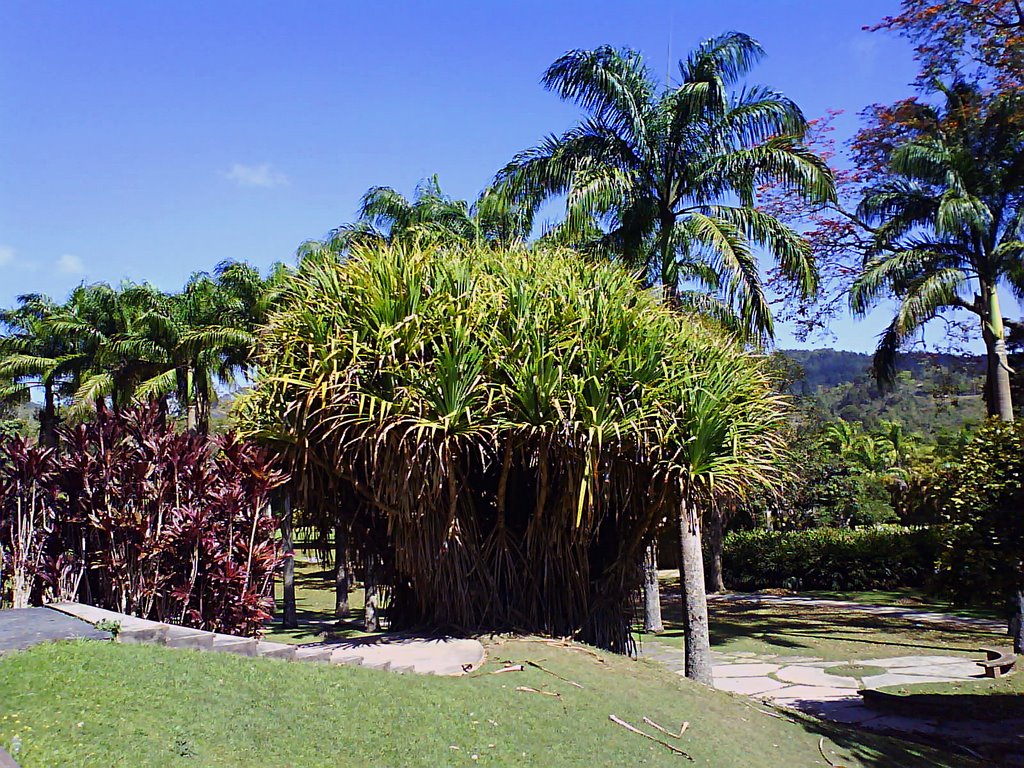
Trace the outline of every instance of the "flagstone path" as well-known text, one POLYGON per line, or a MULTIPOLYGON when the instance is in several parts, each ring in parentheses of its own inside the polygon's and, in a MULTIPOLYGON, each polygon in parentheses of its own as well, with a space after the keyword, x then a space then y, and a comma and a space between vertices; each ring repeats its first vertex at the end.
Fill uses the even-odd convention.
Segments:
MULTIPOLYGON (((973 659, 962 656, 912 655, 858 660, 853 662, 829 661, 811 656, 712 651, 714 684, 716 688, 786 707, 827 720, 909 737, 938 737, 971 750, 994 744, 1005 745, 1008 734, 1024 734, 1024 719, 992 722, 957 718, 941 718, 934 715, 908 716, 880 711, 867 704, 858 691, 919 683, 943 683, 980 679, 983 675, 973 659)), ((883 616, 893 616, 929 623, 969 626, 1005 632, 1005 624, 994 621, 841 601, 786 596, 725 594, 708 597, 718 601, 809 605, 843 609, 883 616)), ((642 642, 641 657, 659 662, 678 674, 683 675, 685 655, 681 648, 646 638, 642 642)), ((1020 754, 1009 755, 1012 765, 1024 765, 1024 743, 1020 743, 1020 754)))

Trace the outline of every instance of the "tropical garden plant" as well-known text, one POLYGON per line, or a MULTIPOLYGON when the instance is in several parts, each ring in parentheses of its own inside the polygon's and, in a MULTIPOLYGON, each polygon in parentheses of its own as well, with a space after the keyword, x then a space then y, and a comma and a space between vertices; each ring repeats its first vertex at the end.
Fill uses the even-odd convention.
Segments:
POLYGON ((20 296, 18 306, 0 313, 4 333, 0 337, 0 398, 8 402, 26 402, 35 391, 41 394, 40 437, 45 444, 54 446, 61 415, 82 418, 104 403, 117 410, 137 401, 157 400, 169 412, 173 404, 189 429, 205 434, 209 429, 210 408, 217 397, 217 385, 232 385, 250 372, 256 328, 264 321, 288 272, 281 264, 274 267, 266 278, 248 264, 224 261, 212 274, 194 274, 180 292, 164 293, 147 284, 126 283, 116 288, 102 283, 77 287, 63 305, 39 295, 20 296))
POLYGON ((419 183, 411 200, 393 188, 386 186, 371 187, 360 201, 358 221, 344 224, 331 231, 325 240, 307 242, 300 250, 300 254, 318 248, 326 248, 343 254, 354 245, 391 243, 481 246, 485 245, 510 246, 527 241, 533 227, 534 211, 530 206, 517 205, 493 188, 486 188, 472 204, 445 195, 435 175, 419 183))
POLYGON ((875 372, 882 380, 894 377, 896 356, 903 345, 931 321, 954 310, 966 311, 976 318, 988 359, 986 398, 989 414, 1011 421, 1014 417, 1005 342, 1004 318, 998 291, 1008 288, 1021 296, 1024 291, 1024 99, 1018 92, 988 95, 976 87, 962 82, 941 89, 946 102, 939 108, 916 102, 905 103, 900 137, 878 142, 872 151, 888 163, 879 180, 867 190, 858 212, 873 226, 873 245, 851 290, 850 303, 855 314, 864 315, 890 296, 898 301, 895 316, 881 337, 875 359, 875 372))
MULTIPOLYGON (((322 250, 305 257, 261 339, 259 378, 239 410, 245 424, 284 456, 301 508, 330 528, 341 522, 378 558, 392 592, 388 612, 393 627, 421 624, 470 630, 518 629, 579 638, 623 653, 632 647, 628 616, 645 547, 664 516, 681 522, 681 543, 700 572, 699 515, 723 494, 740 495, 755 486, 779 483, 774 462, 783 450, 776 436, 787 412, 759 361, 698 317, 673 312, 622 268, 562 250, 413 248, 398 245, 353 249, 343 261, 322 250)), ((707 640, 702 589, 690 584, 701 596, 692 605, 692 656, 704 665, 707 640)), ((694 668, 694 675, 707 680, 710 668, 694 668)))
POLYGON ((544 86, 583 108, 588 116, 575 126, 517 155, 496 177, 496 188, 509 198, 531 207, 564 194, 567 217, 548 238, 619 259, 648 283, 661 283, 676 304, 701 310, 756 339, 771 338, 773 327, 769 301, 762 283, 757 256, 759 246, 776 260, 780 272, 806 296, 814 292, 818 276, 808 245, 799 234, 755 206, 758 188, 771 182, 809 199, 826 200, 834 195, 832 175, 823 161, 800 143, 807 124, 798 107, 782 94, 756 85, 733 91, 763 55, 762 46, 746 35, 733 32, 705 41, 679 64, 678 78, 660 84, 639 52, 608 47, 571 51, 554 62, 543 75, 544 86))
POLYGON ((192 433, 177 433, 168 426, 156 404, 115 413, 101 407, 91 422, 62 428, 58 448, 35 444, 18 436, 0 440, 0 601, 17 607, 69 599, 160 621, 237 634, 256 634, 272 613, 272 577, 280 561, 275 540, 277 522, 269 510, 270 494, 285 480, 266 453, 230 434, 211 439, 192 433))
POLYGON ((930 490, 951 526, 939 563, 940 583, 953 598, 964 602, 1001 603, 1008 607, 1015 651, 1024 654, 1024 517, 1020 514, 1024 506, 1024 424, 991 419, 981 427, 957 458, 933 481, 930 490))

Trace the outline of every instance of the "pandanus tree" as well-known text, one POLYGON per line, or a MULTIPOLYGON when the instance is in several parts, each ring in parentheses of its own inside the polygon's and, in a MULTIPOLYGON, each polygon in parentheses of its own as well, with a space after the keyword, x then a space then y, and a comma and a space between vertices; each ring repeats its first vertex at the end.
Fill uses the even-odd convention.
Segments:
MULTIPOLYGON (((562 250, 377 246, 353 249, 342 262, 326 251, 306 257, 261 338, 259 375, 241 410, 244 422, 279 452, 290 469, 302 509, 333 527, 341 515, 362 550, 371 550, 391 589, 387 614, 393 626, 424 624, 468 630, 514 629, 575 636, 617 651, 630 650, 629 606, 640 585, 640 558, 663 517, 685 511, 688 536, 696 516, 719 497, 779 480, 769 469, 780 448, 775 437, 787 414, 759 360, 698 317, 672 311, 621 267, 562 250)), ((706 619, 693 604, 690 649, 707 649, 706 619)), ((709 668, 694 668, 694 676, 708 681, 709 668)))
POLYGON ((733 91, 764 53, 760 45, 748 36, 733 32, 705 41, 679 64, 678 79, 661 85, 638 52, 607 47, 570 51, 553 63, 542 77, 544 86, 583 108, 589 115, 577 125, 517 155, 494 180, 502 194, 525 205, 536 205, 553 197, 566 196, 566 218, 551 236, 556 240, 611 256, 640 271, 647 283, 661 283, 676 303, 712 314, 754 338, 770 338, 773 328, 769 303, 760 275, 757 252, 760 247, 776 260, 779 271, 807 296, 814 291, 818 276, 807 244, 797 233, 756 207, 756 191, 763 184, 773 183, 815 200, 830 199, 834 194, 833 179, 824 162, 800 144, 807 123, 795 103, 778 92, 757 85, 733 91))
POLYGON ((859 212, 873 227, 873 246, 851 291, 851 308, 862 316, 888 297, 897 299, 896 314, 880 338, 874 361, 876 375, 883 380, 894 378, 898 351, 929 322, 952 311, 963 310, 975 316, 987 355, 986 399, 989 414, 1011 422, 1014 418, 999 290, 1008 288, 1020 296, 1024 295, 1024 97, 1014 92, 988 97, 973 86, 960 83, 942 90, 946 102, 940 109, 918 103, 910 137, 891 151, 885 176, 865 193, 859 212))

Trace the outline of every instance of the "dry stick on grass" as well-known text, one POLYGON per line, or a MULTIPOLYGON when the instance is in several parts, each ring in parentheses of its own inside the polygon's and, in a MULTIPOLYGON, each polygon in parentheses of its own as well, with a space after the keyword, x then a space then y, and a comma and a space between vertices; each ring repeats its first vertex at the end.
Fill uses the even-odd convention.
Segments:
POLYGON ((680 739, 689 726, 689 722, 682 722, 678 735, 669 731, 662 726, 644 715, 643 722, 675 739, 680 739))
POLYGON ((492 671, 490 674, 499 674, 509 672, 521 672, 525 670, 522 664, 513 664, 515 665, 510 665, 497 670, 492 671))
POLYGON ((694 760, 689 754, 669 743, 644 732, 621 719, 612 713, 609 717, 611 721, 625 728, 631 732, 638 734, 665 747, 674 753, 684 757, 692 762, 694 760))
POLYGON ((582 646, 562 640, 544 640, 543 643, 550 646, 564 648, 574 651, 587 654, 592 656, 599 662, 606 665, 607 661, 599 654, 592 650, 582 646))
POLYGON ((822 756, 825 760, 827 764, 833 768, 843 768, 843 766, 839 765, 831 760, 827 755, 825 751, 824 746, 825 738, 821 737, 818 744, 818 749, 822 756))
POLYGON ((568 679, 552 671, 533 661, 527 660, 525 663, 557 678, 562 681, 570 684, 579 689, 583 689, 585 687, 574 681, 568 679))
POLYGON ((561 693, 540 690, 526 686, 518 686, 515 690, 522 692, 527 692, 539 694, 554 697, 561 697, 561 693))

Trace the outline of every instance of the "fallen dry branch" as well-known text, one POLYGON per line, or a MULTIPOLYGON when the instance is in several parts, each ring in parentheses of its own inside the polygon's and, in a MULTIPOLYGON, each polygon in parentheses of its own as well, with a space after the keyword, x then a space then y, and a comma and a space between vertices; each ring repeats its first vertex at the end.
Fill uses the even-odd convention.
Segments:
POLYGON ((527 692, 539 694, 554 697, 559 697, 562 695, 560 693, 548 691, 539 690, 531 687, 525 686, 518 686, 515 690, 522 692, 527 692))
POLYGON ((597 652, 583 646, 563 640, 542 640, 544 644, 554 647, 559 647, 586 654, 591 656, 601 663, 607 665, 607 661, 597 652))
POLYGON ((527 664, 557 678, 558 679, 571 685, 579 689, 583 689, 585 687, 574 681, 568 679, 544 667, 538 663, 533 661, 527 660, 526 663, 527 664))
POLYGON ((663 746, 672 752, 692 761, 693 759, 690 755, 673 745, 656 737, 646 733, 630 724, 613 714, 608 716, 611 721, 625 728, 631 732, 642 736, 663 746))
POLYGON ((682 722, 678 735, 669 731, 659 724, 648 717, 644 716, 642 721, 661 732, 675 739, 680 739, 689 726, 689 722, 682 722))
POLYGON ((844 767, 834 762, 827 756, 824 746, 825 738, 821 737, 818 744, 818 748, 820 753, 828 765, 834 768, 844 768, 844 767))
POLYGON ((492 671, 490 674, 499 674, 509 672, 520 672, 524 671, 524 666, 521 664, 515 664, 513 665, 509 665, 497 670, 492 671))

